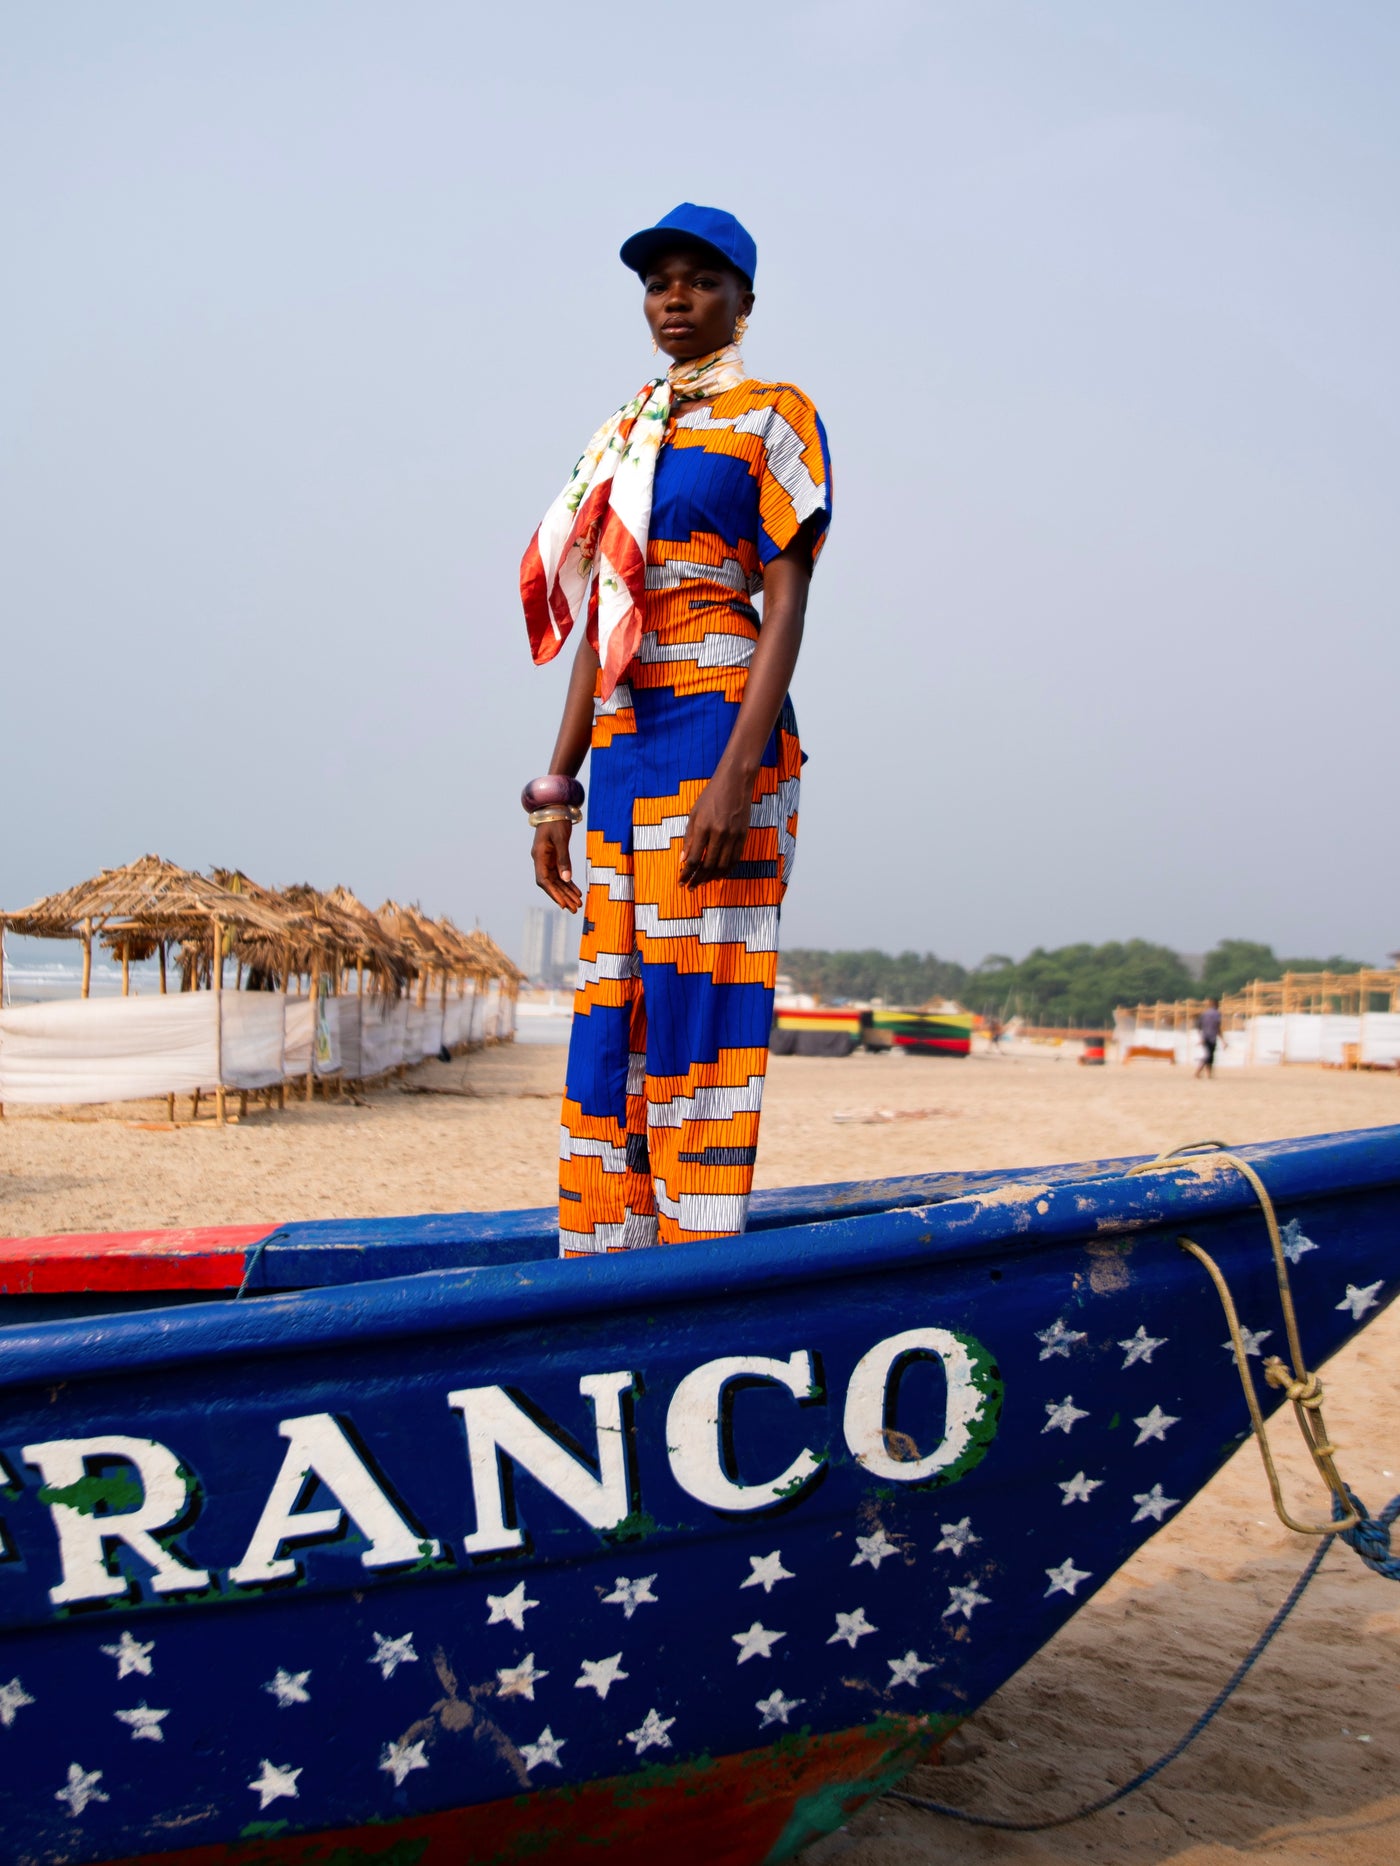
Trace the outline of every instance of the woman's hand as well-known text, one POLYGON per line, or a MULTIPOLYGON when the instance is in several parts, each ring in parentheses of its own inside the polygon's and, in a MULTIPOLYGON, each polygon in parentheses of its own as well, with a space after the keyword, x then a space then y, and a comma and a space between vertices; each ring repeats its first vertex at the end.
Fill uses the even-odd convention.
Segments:
POLYGON ((570 839, 571 825, 567 820, 557 819, 539 825, 535 830, 532 854, 537 885, 559 906, 570 913, 577 913, 582 903, 581 891, 573 881, 570 860, 570 839))
POLYGON ((723 761, 702 791, 690 816, 683 841, 679 877, 682 886, 693 889, 726 876, 741 856, 749 829, 754 774, 726 768, 723 761))

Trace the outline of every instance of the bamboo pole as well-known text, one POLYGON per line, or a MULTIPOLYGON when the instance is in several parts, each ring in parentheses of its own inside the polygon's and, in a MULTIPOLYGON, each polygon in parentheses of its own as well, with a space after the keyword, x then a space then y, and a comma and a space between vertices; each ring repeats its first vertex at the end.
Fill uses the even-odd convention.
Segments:
POLYGON ((317 991, 319 980, 319 953, 312 960, 309 976, 311 1019, 308 1067, 305 1085, 305 1101, 311 1103, 314 1093, 318 1004, 317 991))
POLYGON ((130 996, 130 981, 129 940, 123 939, 121 946, 122 984, 122 994, 124 998, 130 996))
POLYGON ((83 963, 81 997, 85 1000, 90 997, 92 961, 92 921, 90 916, 83 921, 82 941, 83 947, 83 963))
POLYGON ((167 942, 163 940, 159 942, 159 987, 160 995, 167 995, 167 942))
POLYGON ((216 1066, 216 1122, 221 1128, 226 1122, 226 1103, 223 1079, 222 975, 223 971, 222 930, 219 918, 216 914, 213 919, 212 987, 215 995, 216 1066))
POLYGON ((281 997, 282 1001, 281 1044, 279 1063, 278 1098, 279 1111, 285 1110, 286 1058, 286 1025, 287 1003, 291 964, 291 949, 289 944, 284 950, 283 964, 281 970, 281 997))

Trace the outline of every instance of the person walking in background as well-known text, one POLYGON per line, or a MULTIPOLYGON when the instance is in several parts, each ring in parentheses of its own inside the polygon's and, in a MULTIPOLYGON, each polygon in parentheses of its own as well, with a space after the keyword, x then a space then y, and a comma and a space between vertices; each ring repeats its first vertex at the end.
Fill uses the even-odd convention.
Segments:
POLYGON ((1195 1074, 1198 1079, 1203 1075, 1212 1078, 1215 1053, 1220 1040, 1222 1022, 1218 999, 1211 997, 1197 1019, 1197 1027, 1201 1040, 1203 1055, 1195 1074))
POLYGON ((595 434, 526 552, 520 579, 534 660, 552 659, 579 618, 585 621, 548 775, 526 786, 536 882, 560 907, 585 914, 561 1124, 560 1250, 570 1257, 743 1233, 752 1183, 776 978, 779 912, 795 856, 801 750, 788 689, 802 637, 810 576, 830 522, 831 478, 825 433, 812 402, 793 385, 750 378, 739 347, 754 302, 755 242, 731 213, 685 203, 623 244, 621 260, 639 275, 654 349, 673 360, 595 434), (584 797, 576 776, 591 748, 585 888, 573 879, 569 837, 584 797))

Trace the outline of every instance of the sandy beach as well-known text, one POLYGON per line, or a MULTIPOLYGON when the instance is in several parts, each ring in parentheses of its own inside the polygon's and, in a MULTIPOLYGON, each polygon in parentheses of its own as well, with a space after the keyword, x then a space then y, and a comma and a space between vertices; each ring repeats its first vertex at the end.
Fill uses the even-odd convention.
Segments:
MULTIPOLYGON (((519 1044, 420 1069, 364 1098, 257 1113, 230 1129, 163 1127, 164 1104, 56 1113, 10 1109, 0 1130, 0 1235, 547 1204, 552 1199, 561 1048, 519 1044)), ((1386 1866, 1400 1858, 1400 1591, 1335 1546, 1304 1602, 1238 1696, 1187 1756, 1120 1808, 1047 1835, 1021 1836, 968 1828, 886 1800, 868 1807, 809 1857, 848 1866, 1067 1866, 1079 1862, 1213 1866, 1240 1860, 1386 1866)), ((949 1743, 943 1763, 918 1773, 915 1792, 1010 1819, 1045 1818, 1095 1798, 1151 1760, 1189 1727, 1288 1591, 1312 1545, 1275 1522, 1255 1450, 1250 1445, 949 1743)), ((1235 1070, 1207 1084, 1165 1064, 1081 1070, 1069 1055, 937 1061, 895 1057, 773 1059, 757 1179, 767 1187, 956 1167, 1012 1167, 1161 1149, 1204 1136, 1240 1142, 1400 1120, 1396 1078, 1305 1069, 1235 1070)), ((1379 1319, 1328 1371, 1329 1418, 1350 1480, 1374 1509, 1400 1489, 1400 1308, 1379 1319)), ((1274 1427, 1289 1490, 1306 1514, 1322 1507, 1282 1419, 1274 1427)))

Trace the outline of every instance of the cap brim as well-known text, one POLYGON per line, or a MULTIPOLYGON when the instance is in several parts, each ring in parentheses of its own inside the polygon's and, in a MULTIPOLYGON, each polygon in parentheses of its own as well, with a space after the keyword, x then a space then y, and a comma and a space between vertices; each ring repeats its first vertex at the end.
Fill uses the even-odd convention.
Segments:
POLYGON ((714 262, 748 280, 748 276, 725 254, 711 243, 683 228, 668 228, 663 226, 647 228, 631 236, 621 247, 619 255, 624 264, 642 277, 657 257, 666 252, 684 248, 696 250, 712 258, 714 262))

